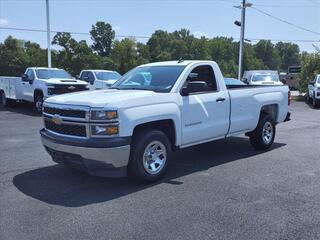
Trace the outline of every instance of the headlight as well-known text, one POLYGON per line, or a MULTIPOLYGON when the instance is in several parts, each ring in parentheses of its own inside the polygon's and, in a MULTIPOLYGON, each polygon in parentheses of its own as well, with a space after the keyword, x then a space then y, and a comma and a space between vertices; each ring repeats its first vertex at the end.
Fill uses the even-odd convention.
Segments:
POLYGON ((118 135, 119 131, 118 125, 106 125, 108 126, 100 125, 92 125, 91 128, 91 135, 94 136, 109 136, 118 135))
POLYGON ((92 110, 91 113, 91 120, 101 120, 99 121, 106 120, 113 120, 118 118, 118 112, 115 110, 92 110))

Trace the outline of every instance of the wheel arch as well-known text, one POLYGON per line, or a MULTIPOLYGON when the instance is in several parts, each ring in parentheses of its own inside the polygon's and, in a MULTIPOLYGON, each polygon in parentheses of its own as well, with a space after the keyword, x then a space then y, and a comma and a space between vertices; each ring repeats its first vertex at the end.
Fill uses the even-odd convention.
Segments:
POLYGON ((175 150, 177 147, 177 140, 176 127, 174 121, 171 119, 164 119, 160 120, 152 121, 148 122, 139 124, 134 127, 133 132, 133 137, 139 132, 143 131, 147 129, 154 129, 159 130, 165 133, 169 140, 171 144, 173 150, 175 150))

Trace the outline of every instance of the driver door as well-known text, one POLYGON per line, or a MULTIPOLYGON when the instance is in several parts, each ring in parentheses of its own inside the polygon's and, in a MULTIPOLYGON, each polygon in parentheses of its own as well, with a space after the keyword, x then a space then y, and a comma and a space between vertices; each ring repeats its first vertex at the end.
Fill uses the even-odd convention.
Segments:
POLYGON ((190 81, 199 81, 206 82, 209 88, 206 91, 194 93, 186 96, 182 96, 182 145, 192 145, 201 142, 209 141, 212 139, 223 137, 227 133, 229 125, 229 99, 226 91, 223 91, 218 87, 212 65, 201 65, 194 68, 190 73, 185 83, 186 84, 190 81))
POLYGON ((33 84, 35 79, 34 71, 32 69, 28 69, 26 73, 27 76, 29 81, 22 81, 22 87, 21 91, 23 100, 30 101, 28 102, 33 102, 34 100, 33 96, 34 90, 33 84))

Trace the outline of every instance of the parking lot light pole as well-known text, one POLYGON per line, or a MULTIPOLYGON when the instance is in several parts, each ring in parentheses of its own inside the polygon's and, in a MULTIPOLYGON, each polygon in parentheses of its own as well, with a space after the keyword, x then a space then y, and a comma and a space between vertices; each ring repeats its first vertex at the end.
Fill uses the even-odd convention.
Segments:
POLYGON ((52 67, 51 58, 51 46, 50 29, 50 25, 49 8, 49 0, 46 0, 46 11, 47 27, 47 51, 48 63, 48 67, 50 68, 52 67))
POLYGON ((236 8, 241 8, 241 22, 237 21, 234 23, 238 26, 240 25, 241 28, 240 33, 240 38, 239 55, 239 61, 238 73, 238 77, 239 81, 241 78, 243 63, 243 52, 245 27, 245 11, 246 7, 251 7, 252 5, 252 3, 247 3, 246 0, 243 0, 241 6, 236 6, 236 8))

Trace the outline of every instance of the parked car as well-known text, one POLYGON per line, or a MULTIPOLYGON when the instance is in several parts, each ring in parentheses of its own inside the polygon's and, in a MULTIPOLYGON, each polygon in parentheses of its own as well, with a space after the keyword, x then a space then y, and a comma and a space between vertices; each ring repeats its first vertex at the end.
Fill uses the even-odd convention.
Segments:
POLYGON ((245 83, 238 79, 232 78, 224 78, 225 82, 225 83, 228 87, 229 84, 229 86, 236 85, 246 85, 245 83))
POLYGON ((283 84, 279 79, 279 75, 277 71, 265 70, 249 70, 251 71, 246 71, 244 72, 242 80, 246 83, 250 85, 283 85, 283 84))
POLYGON ((320 107, 320 74, 318 74, 313 80, 309 82, 308 87, 308 91, 306 96, 307 98, 307 102, 311 102, 312 101, 313 106, 316 107, 320 107))
POLYGON ((20 77, 0 77, 0 105, 7 106, 10 102, 15 101, 24 101, 33 102, 38 112, 41 113, 42 109, 42 104, 45 99, 51 96, 66 93, 76 92, 86 90, 88 90, 88 83, 72 78, 69 73, 62 69, 54 68, 35 67, 31 67, 26 69, 25 73, 20 77))
POLYGON ((118 72, 114 71, 104 70, 82 70, 78 79, 88 82, 90 90, 93 90, 106 89, 113 85, 121 76, 118 72))
POLYGON ((55 162, 80 169, 97 176, 122 176, 128 175, 150 182, 158 180, 165 174, 172 157, 172 151, 219 139, 242 134, 246 134, 254 148, 261 150, 265 150, 271 147, 274 141, 276 130, 276 125, 290 119, 290 114, 288 109, 289 101, 289 90, 287 86, 260 86, 238 85, 236 89, 227 87, 218 65, 212 61, 171 61, 142 65, 129 72, 109 89, 105 90, 58 96, 47 99, 44 104, 44 127, 40 132, 43 145, 55 162), (149 76, 144 81, 139 75, 149 76))

